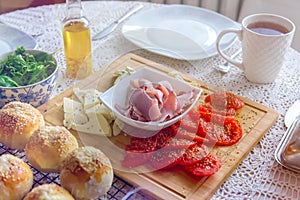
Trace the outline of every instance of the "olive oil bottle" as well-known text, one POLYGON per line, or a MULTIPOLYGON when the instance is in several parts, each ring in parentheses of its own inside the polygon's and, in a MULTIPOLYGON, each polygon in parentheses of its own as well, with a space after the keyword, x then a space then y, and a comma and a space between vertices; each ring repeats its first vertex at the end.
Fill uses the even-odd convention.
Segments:
POLYGON ((81 0, 66 0, 67 9, 66 16, 63 22, 63 27, 62 31, 64 43, 64 49, 67 68, 66 66, 66 73, 67 77, 74 79, 82 79, 88 76, 92 73, 92 66, 91 45, 91 41, 89 25, 89 21, 84 17, 81 2, 81 0))

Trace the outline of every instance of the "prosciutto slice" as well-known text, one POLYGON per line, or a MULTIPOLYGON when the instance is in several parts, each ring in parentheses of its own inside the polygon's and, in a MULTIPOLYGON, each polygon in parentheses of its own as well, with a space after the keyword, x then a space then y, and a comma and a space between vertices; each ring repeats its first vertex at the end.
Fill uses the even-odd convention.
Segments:
POLYGON ((178 115, 183 111, 186 106, 190 105, 194 97, 194 91, 185 92, 181 91, 179 95, 177 95, 172 86, 168 81, 163 81, 156 83, 154 83, 146 79, 135 79, 131 81, 130 89, 128 97, 128 105, 124 108, 119 105, 115 105, 116 109, 122 114, 132 119, 145 122, 163 122, 173 118, 178 115))

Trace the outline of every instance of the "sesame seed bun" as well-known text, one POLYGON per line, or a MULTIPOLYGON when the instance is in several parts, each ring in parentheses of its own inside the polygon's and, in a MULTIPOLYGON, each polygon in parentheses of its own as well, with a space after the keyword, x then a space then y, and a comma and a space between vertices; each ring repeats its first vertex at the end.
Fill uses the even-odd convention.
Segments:
POLYGON ((42 184, 44 185, 40 185, 34 188, 27 194, 23 200, 75 200, 67 190, 55 184, 42 184))
POLYGON ((61 185, 65 188, 77 199, 96 199, 106 194, 110 188, 112 184, 113 178, 113 170, 110 162, 106 155, 100 150, 89 146, 81 147, 71 152, 63 162, 62 167, 60 173, 60 177, 61 185))
POLYGON ((32 166, 41 171, 46 172, 59 172, 59 168, 61 163, 66 157, 67 155, 75 149, 79 147, 76 139, 65 127, 61 126, 44 126, 39 129, 33 133, 25 147, 25 154, 27 159, 32 166))
POLYGON ((21 200, 25 195, 25 194, 29 192, 32 186, 33 182, 33 174, 29 166, 21 159, 17 157, 10 154, 3 154, 0 158, 0 199, 11 200, 21 200))
POLYGON ((11 102, 2 107, 0 111, 0 142, 6 146, 13 149, 23 150, 28 140, 35 130, 36 130, 45 124, 44 119, 41 113, 35 108, 29 104, 15 101, 17 102, 11 102))

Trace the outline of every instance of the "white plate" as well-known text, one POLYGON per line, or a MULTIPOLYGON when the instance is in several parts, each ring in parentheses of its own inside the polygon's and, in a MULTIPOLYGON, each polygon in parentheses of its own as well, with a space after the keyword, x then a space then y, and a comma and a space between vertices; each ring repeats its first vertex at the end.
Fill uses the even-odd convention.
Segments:
POLYGON ((10 26, 4 24, 0 24, 0 55, 4 53, 16 50, 18 46, 24 46, 26 50, 27 49, 33 49, 35 48, 37 44, 34 38, 27 34, 17 29, 10 26))
MULTIPOLYGON (((162 7, 148 10, 136 14, 123 24, 122 31, 123 36, 136 45, 149 51, 177 59, 194 60, 200 59, 212 56, 218 54, 215 45, 217 35, 223 30, 229 28, 238 28, 239 24, 224 16, 213 11, 193 6, 179 5, 169 5, 162 7)), ((223 50, 230 47, 234 42, 237 37, 233 34, 228 34, 222 39, 221 46, 223 50)))

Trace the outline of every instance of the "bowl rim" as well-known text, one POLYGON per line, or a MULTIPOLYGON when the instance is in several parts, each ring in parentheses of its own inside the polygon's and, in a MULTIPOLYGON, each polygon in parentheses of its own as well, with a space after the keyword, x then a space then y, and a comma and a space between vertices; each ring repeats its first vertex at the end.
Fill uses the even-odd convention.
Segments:
MULTIPOLYGON (((25 85, 16 87, 8 87, 0 86, 1 89, 20 89, 30 87, 41 84, 41 83, 46 81, 53 77, 58 71, 58 66, 57 59, 52 55, 50 53, 43 50, 31 49, 25 49, 25 53, 26 52, 33 54, 33 55, 39 53, 46 53, 50 55, 52 59, 56 64, 55 70, 48 76, 44 79, 40 81, 29 85, 25 85)), ((9 56, 7 55, 9 55, 15 52, 16 51, 9 51, 11 52, 6 52, 0 55, 0 62, 1 62, 9 56)))

